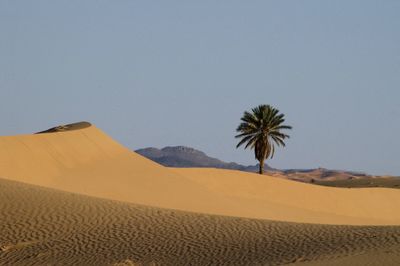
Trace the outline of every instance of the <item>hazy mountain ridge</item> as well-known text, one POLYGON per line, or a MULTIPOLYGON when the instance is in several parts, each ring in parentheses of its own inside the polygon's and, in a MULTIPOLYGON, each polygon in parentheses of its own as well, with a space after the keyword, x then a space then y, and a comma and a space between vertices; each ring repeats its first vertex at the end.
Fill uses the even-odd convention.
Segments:
POLYGON ((246 166, 242 165, 232 162, 225 162, 216 158, 210 157, 203 152, 190 147, 182 146, 170 146, 159 149, 153 147, 136 150, 136 152, 145 157, 165 166, 172 167, 211 167, 215 168, 251 171, 249 168, 251 167, 258 168, 258 166, 246 166))
MULTIPOLYGON (((180 167, 184 168, 199 167, 208 167, 226 169, 239 170, 249 172, 258 172, 258 165, 243 165, 233 162, 225 162, 216 158, 210 157, 203 152, 190 147, 182 146, 168 146, 161 149, 155 148, 154 147, 139 149, 135 151, 145 157, 167 167, 180 167)), ((357 179, 374 178, 378 177, 361 172, 338 170, 332 170, 323 168, 309 169, 275 169, 265 164, 265 169, 272 175, 299 181, 308 182, 312 182, 315 180, 342 180, 357 179)))

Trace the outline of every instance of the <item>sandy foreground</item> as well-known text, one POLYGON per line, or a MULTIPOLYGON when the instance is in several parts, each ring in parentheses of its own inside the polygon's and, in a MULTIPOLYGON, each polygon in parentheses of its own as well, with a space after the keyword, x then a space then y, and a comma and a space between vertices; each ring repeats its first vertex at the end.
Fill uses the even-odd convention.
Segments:
POLYGON ((0 225, 0 241, 2 245, 0 253, 0 264, 5 265, 119 265, 152 265, 229 265, 278 265, 296 262, 300 265, 326 265, 339 263, 343 265, 367 265, 373 263, 372 265, 396 265, 400 260, 400 226, 343 226, 302 224, 201 214, 164 209, 95 198, 16 182, 2 179, 0 183, 1 220, 0 225))
POLYGON ((119 265, 147 265, 152 263, 156 265, 276 265, 293 263, 303 265, 400 265, 400 190, 382 188, 350 189, 317 186, 271 177, 236 171, 209 169, 173 169, 163 167, 134 153, 120 145, 94 126, 89 126, 75 130, 53 133, 0 137, 0 265, 119 265))

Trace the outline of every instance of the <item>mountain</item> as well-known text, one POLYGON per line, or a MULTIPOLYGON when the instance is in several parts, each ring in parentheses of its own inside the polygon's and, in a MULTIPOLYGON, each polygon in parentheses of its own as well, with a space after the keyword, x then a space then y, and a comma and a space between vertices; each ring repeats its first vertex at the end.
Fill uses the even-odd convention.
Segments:
MULTIPOLYGON (((251 172, 258 170, 258 165, 252 166, 246 166, 232 162, 225 162, 215 158, 210 157, 203 152, 190 147, 182 146, 171 146, 160 149, 154 148, 153 147, 136 150, 137 153, 164 166, 171 167, 185 168, 198 167, 216 168, 238 170, 246 171, 251 172)), ((271 168, 266 165, 266 169, 271 169, 271 168)))
MULTIPOLYGON (((170 167, 187 168, 199 167, 216 168, 238 170, 249 172, 258 172, 258 165, 243 165, 232 162, 225 162, 216 158, 210 157, 203 152, 190 147, 182 146, 170 146, 160 149, 152 147, 136 150, 137 153, 164 166, 170 167)), ((338 170, 332 170, 323 168, 309 169, 290 169, 280 170, 266 165, 265 167, 270 175, 303 182, 326 181, 347 180, 373 178, 380 177, 378 176, 374 176, 359 172, 338 170)))

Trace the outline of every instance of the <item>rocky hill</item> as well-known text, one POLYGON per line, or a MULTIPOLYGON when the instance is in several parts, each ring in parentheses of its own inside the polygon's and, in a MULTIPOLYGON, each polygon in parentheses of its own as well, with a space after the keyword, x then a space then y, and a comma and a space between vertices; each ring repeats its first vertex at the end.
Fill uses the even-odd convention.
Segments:
MULTIPOLYGON (((153 148, 154 147, 135 150, 139 154, 162 165, 169 167, 189 168, 194 167, 206 167, 228 169, 245 171, 250 172, 258 172, 258 165, 243 165, 232 162, 226 162, 209 156, 203 152, 190 147, 182 146, 169 146, 161 149, 153 148)), ((375 178, 379 176, 368 175, 364 173, 351 171, 333 170, 323 168, 309 169, 277 169, 266 165, 265 168, 269 174, 280 177, 298 181, 307 182, 322 181, 349 180, 358 179, 375 178)))
MULTIPOLYGON (((210 157, 203 152, 190 147, 182 146, 177 146, 169 147, 171 146, 160 149, 154 148, 153 147, 136 150, 136 152, 143 156, 148 158, 162 165, 169 167, 180 167, 184 168, 189 167, 206 167, 228 169, 239 170, 252 172, 258 170, 258 165, 248 166, 243 165, 232 162, 225 162, 216 158, 210 157)), ((273 169, 266 165, 266 169, 272 170, 273 169)))

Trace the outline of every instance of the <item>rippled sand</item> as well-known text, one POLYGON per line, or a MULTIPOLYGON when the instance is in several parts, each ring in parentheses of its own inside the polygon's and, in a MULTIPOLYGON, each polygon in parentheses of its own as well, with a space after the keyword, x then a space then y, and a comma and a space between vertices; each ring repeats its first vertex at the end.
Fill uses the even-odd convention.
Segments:
POLYGON ((400 261, 400 227, 390 226, 340 226, 292 223, 209 215, 156 208, 96 198, 0 179, 0 265, 7 265, 243 265, 276 265, 292 263, 306 265, 363 265, 367 262, 377 265, 398 265, 400 261))

